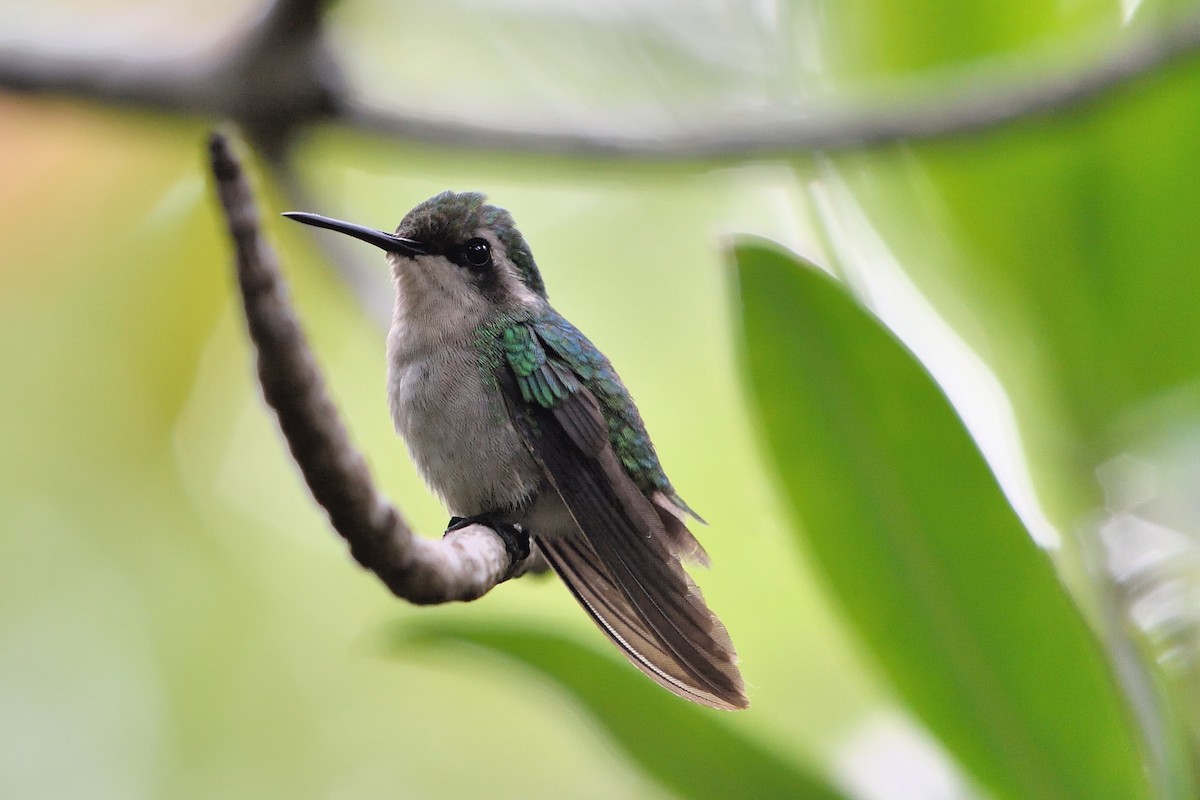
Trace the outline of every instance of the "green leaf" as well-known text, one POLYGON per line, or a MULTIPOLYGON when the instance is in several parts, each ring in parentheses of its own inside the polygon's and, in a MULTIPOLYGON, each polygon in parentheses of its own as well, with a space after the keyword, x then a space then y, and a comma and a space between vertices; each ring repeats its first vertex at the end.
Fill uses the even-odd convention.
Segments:
POLYGON ((672 696, 626 664, 559 635, 531 627, 461 624, 441 621, 436 625, 405 625, 401 635, 407 645, 413 641, 432 644, 469 643, 511 658, 559 685, 579 703, 641 770, 682 798, 721 800, 734 797, 758 798, 785 797, 800 800, 838 800, 845 797, 823 779, 782 758, 737 731, 726 719, 728 713, 703 708, 672 696))
POLYGON ((1134 729, 1099 644, 1059 582, 1047 557, 1033 544, 947 400, 916 360, 832 278, 765 243, 746 240, 733 247, 742 308, 741 343, 763 433, 804 547, 812 553, 849 617, 911 708, 994 796, 1009 798, 1137 798, 1149 795, 1134 729))

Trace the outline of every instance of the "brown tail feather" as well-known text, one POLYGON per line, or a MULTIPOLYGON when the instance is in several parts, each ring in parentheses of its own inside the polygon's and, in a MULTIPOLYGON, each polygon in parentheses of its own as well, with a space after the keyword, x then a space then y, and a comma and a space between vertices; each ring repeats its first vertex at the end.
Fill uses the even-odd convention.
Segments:
POLYGON ((736 665, 736 655, 724 626, 707 609, 698 588, 683 572, 689 591, 689 606, 703 608, 711 620, 711 628, 704 652, 707 663, 702 667, 681 663, 673 648, 665 642, 648 626, 609 576, 589 544, 581 538, 539 538, 537 543, 546 560, 601 629, 641 671, 671 692, 695 702, 719 709, 736 710, 748 707, 741 677, 736 665), (715 674, 721 677, 717 680, 707 677, 715 674))

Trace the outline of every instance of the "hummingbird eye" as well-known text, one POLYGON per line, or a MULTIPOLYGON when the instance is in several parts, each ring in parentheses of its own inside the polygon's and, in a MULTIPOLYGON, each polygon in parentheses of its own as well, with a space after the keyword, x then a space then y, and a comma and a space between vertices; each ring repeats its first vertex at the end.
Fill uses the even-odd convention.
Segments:
POLYGON ((472 238, 461 247, 460 252, 463 265, 476 269, 482 269, 490 266, 492 262, 492 257, 489 243, 483 238, 472 238))

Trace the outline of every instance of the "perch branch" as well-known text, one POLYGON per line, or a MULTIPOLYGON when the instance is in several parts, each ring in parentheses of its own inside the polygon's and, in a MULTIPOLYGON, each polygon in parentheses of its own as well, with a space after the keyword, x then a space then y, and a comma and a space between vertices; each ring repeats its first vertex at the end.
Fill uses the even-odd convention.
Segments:
POLYGON ((257 371, 264 397, 275 413, 293 455, 315 499, 325 509, 335 530, 346 540, 357 563, 374 572, 396 596, 414 603, 426 604, 475 599, 526 565, 501 535, 482 525, 471 525, 435 540, 414 536, 400 514, 375 488, 363 456, 355 449, 324 386, 324 382, 291 307, 275 255, 260 235, 257 209, 248 182, 227 138, 215 132, 209 141, 212 173, 236 254, 236 270, 250 336, 257 349, 257 371))

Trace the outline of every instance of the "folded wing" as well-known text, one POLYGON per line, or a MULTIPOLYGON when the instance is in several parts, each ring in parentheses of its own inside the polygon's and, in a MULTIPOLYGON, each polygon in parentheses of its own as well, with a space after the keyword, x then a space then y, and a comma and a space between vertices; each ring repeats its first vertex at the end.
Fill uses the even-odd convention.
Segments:
MULTIPOLYGON (((621 465, 608 438, 608 427, 595 397, 567 366, 546 355, 530 329, 519 340, 521 359, 510 359, 498 375, 512 422, 580 528, 576 536, 533 536, 548 562, 600 627, 639 669, 671 691, 690 700, 718 708, 736 709, 748 706, 734 648, 723 625, 707 607, 698 588, 684 570, 676 550, 680 532, 665 530, 663 509, 650 502, 621 465)), ((673 516, 672 525, 683 525, 673 516)))

